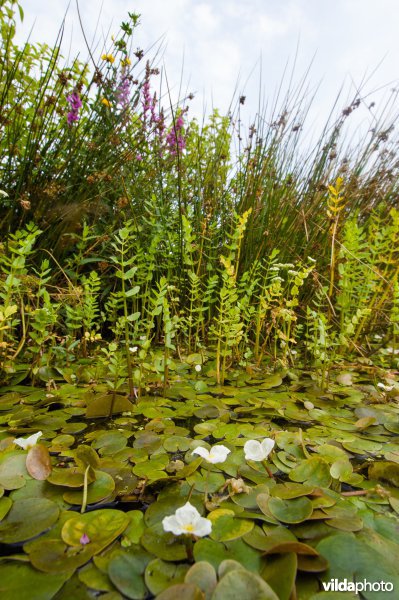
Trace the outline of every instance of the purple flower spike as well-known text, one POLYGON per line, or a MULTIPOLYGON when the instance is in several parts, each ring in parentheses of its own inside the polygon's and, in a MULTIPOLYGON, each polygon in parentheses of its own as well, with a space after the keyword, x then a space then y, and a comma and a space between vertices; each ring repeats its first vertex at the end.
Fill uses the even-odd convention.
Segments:
POLYGON ((120 83, 117 89, 116 95, 118 104, 120 104, 123 110, 124 110, 128 107, 130 98, 130 82, 128 76, 126 75, 126 71, 123 67, 120 83))
POLYGON ((74 91, 71 95, 67 96, 67 100, 70 105, 70 110, 67 115, 67 121, 70 126, 75 122, 79 121, 79 110, 82 106, 82 102, 78 93, 78 92, 74 91))
POLYGON ((87 545, 91 541, 87 534, 85 533, 81 536, 80 540, 80 544, 83 545, 87 545))

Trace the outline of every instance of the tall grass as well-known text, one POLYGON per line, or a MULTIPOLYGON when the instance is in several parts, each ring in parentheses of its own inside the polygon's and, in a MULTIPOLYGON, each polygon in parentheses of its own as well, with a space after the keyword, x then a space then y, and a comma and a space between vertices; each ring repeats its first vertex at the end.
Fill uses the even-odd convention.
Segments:
MULTIPOLYGON (((266 357, 289 365, 300 347, 317 362, 327 360, 320 347, 331 349, 331 357, 370 352, 374 333, 397 336, 389 322, 397 313, 397 213, 395 209, 399 164, 394 124, 397 113, 394 95, 375 113, 360 89, 335 117, 330 116, 314 146, 307 151, 303 138, 310 109, 306 77, 257 115, 245 135, 239 125, 240 98, 225 117, 216 110, 201 124, 190 116, 190 97, 165 105, 162 88, 156 94, 158 68, 140 49, 132 51, 139 16, 130 14, 113 43, 87 64, 74 60, 68 65, 61 55, 62 27, 54 47, 26 44, 21 48, 14 43, 16 4, 7 0, 1 4, 0 153, 2 259, 2 368, 9 368, 14 359, 39 348, 47 363, 89 355, 101 336, 114 339, 124 348, 131 396, 147 362, 151 343, 163 343, 164 356, 156 368, 167 379, 172 353, 215 351, 216 378, 223 382, 230 364, 260 364, 266 357), (347 137, 353 115, 362 110, 372 119, 354 145, 347 137), (39 300, 34 304, 29 294, 40 289, 39 300), (132 346, 140 348, 134 361, 128 348, 132 346), (22 251, 22 240, 32 240, 22 251)), ((43 367, 43 359, 34 364, 34 370, 43 367)))

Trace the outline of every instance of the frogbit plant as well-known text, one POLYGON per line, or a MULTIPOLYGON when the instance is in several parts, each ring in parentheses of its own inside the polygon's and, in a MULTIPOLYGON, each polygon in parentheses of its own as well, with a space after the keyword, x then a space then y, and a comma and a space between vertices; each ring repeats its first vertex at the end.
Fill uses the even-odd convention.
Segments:
POLYGON ((249 440, 245 443, 244 447, 245 459, 250 460, 257 462, 261 462, 265 468, 268 474, 271 478, 275 478, 274 477, 267 463, 267 459, 274 447, 275 443, 273 439, 269 438, 265 438, 262 442, 255 440, 249 440))
POLYGON ((212 524, 210 520, 201 516, 197 509, 187 501, 185 505, 177 509, 174 515, 166 516, 162 521, 162 525, 165 532, 171 532, 174 536, 185 535, 185 539, 187 555, 189 560, 193 561, 193 552, 192 548, 193 536, 198 537, 203 537, 209 535, 212 529, 212 524))
POLYGON ((197 454, 203 458, 208 462, 212 464, 223 463, 226 459, 228 455, 231 451, 223 445, 215 445, 209 450, 201 446, 199 446, 193 450, 192 454, 197 454))
POLYGON ((43 435, 42 431, 40 431, 26 438, 17 438, 12 442, 20 447, 24 450, 28 450, 37 444, 39 438, 43 435))

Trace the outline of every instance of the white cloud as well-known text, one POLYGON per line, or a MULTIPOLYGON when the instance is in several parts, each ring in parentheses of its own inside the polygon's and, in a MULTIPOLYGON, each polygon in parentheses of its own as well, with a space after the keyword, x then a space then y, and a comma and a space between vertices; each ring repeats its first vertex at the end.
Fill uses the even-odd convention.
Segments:
MULTIPOLYGON (((399 37, 396 32, 399 19, 399 3, 395 0, 319 0, 245 0, 136 0, 132 3, 125 0, 103 0, 97 38, 101 45, 109 30, 116 32, 121 21, 126 19, 128 10, 142 13, 141 24, 134 41, 135 47, 148 48, 164 35, 166 47, 164 58, 169 82, 175 91, 179 88, 184 53, 184 65, 183 82, 190 81, 189 90, 200 91, 193 107, 197 114, 202 115, 202 90, 209 102, 212 93, 214 104, 223 110, 227 108, 240 74, 239 94, 249 74, 262 56, 263 78, 267 97, 271 98, 281 79, 286 63, 293 64, 298 44, 296 80, 300 77, 316 54, 310 77, 313 86, 323 79, 315 110, 326 118, 344 78, 350 83, 351 77, 358 84, 366 72, 370 72, 386 54, 385 60, 369 84, 369 89, 398 78, 399 37)), ((24 0, 26 22, 18 38, 23 41, 36 17, 32 40, 53 42, 68 4, 69 0, 24 0)), ((80 30, 75 6, 72 1, 66 21, 66 49, 71 39, 71 57, 78 48, 83 58, 87 55, 80 30)), ((98 0, 80 0, 82 18, 88 39, 92 41, 101 4, 98 0)), ((247 102, 243 110, 249 116, 257 110, 259 74, 257 67, 246 87, 247 102)))

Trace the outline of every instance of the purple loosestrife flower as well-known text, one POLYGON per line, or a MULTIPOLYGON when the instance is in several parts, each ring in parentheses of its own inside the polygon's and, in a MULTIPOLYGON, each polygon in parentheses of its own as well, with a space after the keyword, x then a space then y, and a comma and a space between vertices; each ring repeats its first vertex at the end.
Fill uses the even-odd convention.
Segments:
POLYGON ((166 143, 172 156, 175 156, 183 150, 184 150, 186 146, 186 142, 182 132, 184 125, 184 121, 183 116, 181 113, 176 119, 172 127, 166 137, 166 143))
POLYGON ((121 80, 117 90, 116 96, 118 104, 120 104, 123 110, 124 110, 128 107, 130 98, 130 82, 128 76, 126 75, 125 68, 122 68, 121 80))
POLYGON ((70 105, 70 110, 67 115, 67 121, 70 126, 75 122, 79 121, 79 110, 82 106, 82 102, 78 93, 76 91, 67 96, 67 100, 70 105))

